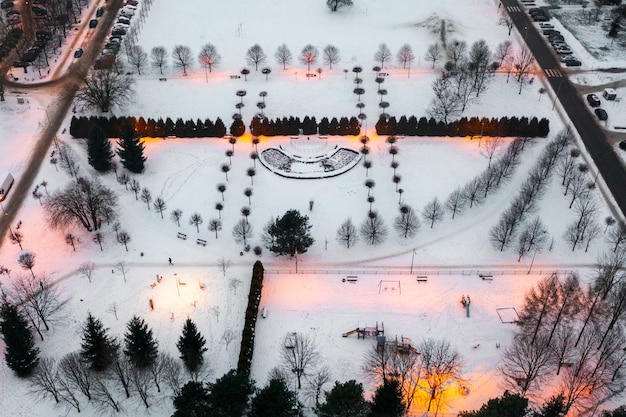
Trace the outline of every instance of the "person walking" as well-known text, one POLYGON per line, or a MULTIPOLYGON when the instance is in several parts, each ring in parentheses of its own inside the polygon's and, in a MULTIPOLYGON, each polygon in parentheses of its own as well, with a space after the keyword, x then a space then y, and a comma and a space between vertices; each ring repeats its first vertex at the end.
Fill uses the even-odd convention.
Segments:
POLYGON ((172 258, 170 257, 168 258, 169 264, 170 265, 172 265, 172 258))

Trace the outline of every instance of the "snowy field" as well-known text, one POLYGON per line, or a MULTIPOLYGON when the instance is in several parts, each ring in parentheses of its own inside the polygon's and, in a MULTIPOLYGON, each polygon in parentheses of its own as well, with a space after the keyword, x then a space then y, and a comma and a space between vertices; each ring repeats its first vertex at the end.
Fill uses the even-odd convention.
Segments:
MULTIPOLYGON (((516 193, 547 142, 543 138, 525 147, 521 164, 511 181, 481 205, 452 220, 448 216, 431 230, 425 221, 415 239, 400 239, 391 227, 399 208, 387 142, 373 132, 379 98, 371 69, 378 44, 385 41, 394 54, 403 43, 410 43, 419 58, 439 36, 428 28, 440 26, 439 16, 455 31, 447 38, 486 39, 491 47, 508 38, 505 28, 497 25, 497 5, 487 0, 458 1, 446 0, 417 6, 405 1, 359 1, 354 7, 331 15, 320 0, 301 0, 295 9, 273 0, 261 6, 250 0, 240 0, 236 9, 229 3, 210 4, 198 0, 184 3, 155 2, 141 32, 139 43, 147 50, 156 45, 188 44, 196 55, 202 43, 214 42, 222 56, 222 64, 208 76, 197 65, 187 77, 169 68, 166 82, 159 82, 155 73, 138 78, 135 101, 125 110, 115 113, 147 117, 222 118, 228 126, 238 100, 235 92, 245 88, 243 118, 247 123, 252 117, 259 92, 267 91, 267 116, 351 116, 357 114, 352 71, 345 75, 342 69, 362 65, 371 152, 374 207, 390 229, 385 244, 373 247, 360 242, 348 251, 335 241, 336 228, 349 216, 357 226, 365 219, 368 209, 365 169, 361 165, 338 177, 321 180, 296 180, 279 177, 257 164, 254 186, 245 171, 254 164, 249 155, 253 149, 249 135, 238 140, 227 182, 220 169, 230 145, 225 139, 146 139, 147 170, 134 178, 168 204, 165 220, 117 183, 114 173, 99 176, 88 166, 84 143, 60 132, 59 139, 71 145, 79 156, 82 174, 97 177, 119 194, 119 222, 131 237, 128 253, 116 240, 110 225, 104 226, 104 252, 77 226, 70 231, 81 239, 75 251, 63 241, 66 231, 50 230, 38 200, 28 198, 19 214, 25 247, 38 255, 34 271, 60 281, 60 289, 71 298, 63 325, 54 327, 38 345, 45 356, 60 357, 79 348, 80 327, 89 310, 121 337, 127 321, 137 313, 153 328, 161 349, 176 355, 175 345, 185 319, 191 316, 208 342, 209 381, 236 366, 252 264, 259 258, 267 270, 282 272, 266 274, 261 302, 269 316, 258 320, 252 376, 262 386, 270 369, 279 364, 279 347, 288 332, 301 332, 314 337, 334 380, 358 379, 370 393, 375 386, 364 378, 361 359, 374 341, 340 337, 360 323, 384 323, 387 338, 407 336, 417 344, 424 337, 447 338, 465 358, 463 376, 470 395, 449 397, 445 412, 476 408, 503 389, 496 367, 499 354, 510 342, 515 326, 503 322, 496 309, 521 308, 524 292, 552 270, 579 270, 586 281, 597 256, 608 249, 602 236, 587 251, 572 251, 562 236, 567 226, 575 217, 555 175, 537 209, 555 242, 553 249, 518 261, 514 251, 494 252, 487 234, 516 193), (230 234, 243 206, 251 207, 252 246, 261 245, 261 232, 267 221, 293 208, 309 216, 315 244, 297 259, 276 257, 266 251, 259 257, 242 251, 230 234), (271 58, 277 46, 286 42, 295 55, 309 42, 321 49, 329 42, 339 47, 343 60, 331 72, 325 65, 321 79, 306 79, 306 68, 296 61, 284 71, 271 58), (245 66, 245 50, 258 42, 269 56, 270 78, 252 71, 247 81, 229 79, 245 66), (207 228, 208 220, 219 217, 214 204, 223 200, 216 187, 220 182, 227 185, 218 240, 207 228), (97 265, 92 284, 76 270, 87 260, 97 265), (472 296, 471 317, 467 319, 458 301, 463 294, 472 296), (199 212, 205 221, 199 232, 187 222, 192 213, 199 212), (180 228, 169 220, 169 211, 178 208, 184 212, 180 228), (495 271, 493 282, 481 280, 475 271, 495 271), (121 260, 128 264, 127 283, 115 265, 121 260), (217 263, 222 258, 233 263, 224 276, 217 263), (340 281, 347 274, 360 276, 355 285, 340 281), (417 274, 428 274, 428 283, 414 281, 417 274), (175 238, 178 230, 191 237, 185 241, 175 238), (206 248, 195 244, 196 237, 208 240, 206 248), (243 193, 247 186, 253 189, 250 203, 243 193)), ((436 196, 441 200, 485 169, 488 162, 481 139, 477 138, 402 138, 397 144, 403 202, 419 211, 436 196)), ((517 85, 498 74, 485 95, 465 112, 464 116, 533 116, 549 118, 552 138, 565 124, 553 108, 552 95, 538 93, 543 81, 539 76, 518 96, 517 85)), ((12 157, 0 160, 0 169, 20 175, 45 113, 46 99, 30 98, 30 108, 11 99, 0 105, 1 147, 12 151, 12 157), (6 123, 10 120, 30 120, 34 123, 6 123)), ((422 57, 410 74, 392 62, 385 85, 390 114, 424 116, 432 95, 430 85, 436 75, 422 57)), ((17 380, 2 361, 0 365, 0 400, 9 416, 79 415, 48 400, 34 402, 25 383, 17 380)), ((149 411, 136 398, 123 402, 123 416, 169 416, 173 412, 169 393, 153 394, 149 411)), ((64 186, 71 178, 44 163, 37 182, 47 181, 50 193, 64 186)), ((22 273, 16 261, 20 248, 6 242, 0 250, 0 263, 12 269, 12 276, 22 273)), ((356 137, 329 137, 329 143, 358 150, 361 145, 356 137)), ((611 214, 611 200, 597 192, 601 219, 611 214)), ((286 138, 262 139, 258 150, 290 143, 286 138)), ((83 399, 85 416, 99 413, 83 399)), ((0 283, 10 286, 8 277, 1 276, 0 283)), ((503 310, 502 315, 510 320, 511 310, 503 310)), ((590 181, 597 170, 591 165, 590 181)))

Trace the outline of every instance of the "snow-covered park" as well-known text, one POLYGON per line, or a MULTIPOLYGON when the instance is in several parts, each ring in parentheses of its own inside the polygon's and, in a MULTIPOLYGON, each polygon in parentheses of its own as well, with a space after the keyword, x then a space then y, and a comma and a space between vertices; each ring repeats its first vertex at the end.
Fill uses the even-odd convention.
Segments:
MULTIPOLYGON (((432 227, 423 217, 416 237, 404 239, 392 228, 401 202, 419 213, 436 197, 441 201, 484 171, 490 163, 485 137, 402 137, 395 143, 399 154, 391 156, 386 136, 378 136, 373 127, 379 115, 374 53, 383 41, 395 53, 403 44, 410 43, 417 58, 410 71, 394 60, 384 67, 389 115, 426 116, 432 96, 431 86, 443 64, 424 61, 427 46, 440 40, 443 21, 447 39, 486 40, 491 48, 508 39, 518 48, 519 37, 499 24, 498 2, 487 0, 420 2, 363 0, 332 14, 321 0, 303 0, 287 5, 277 0, 225 2, 188 1, 184 2, 155 2, 138 30, 138 43, 147 51, 156 46, 188 45, 196 56, 204 43, 214 43, 223 59, 209 74, 196 61, 187 76, 170 66, 164 75, 153 69, 137 78, 133 102, 113 114, 148 118, 221 119, 229 126, 240 99, 235 92, 246 89, 241 112, 246 125, 257 112, 258 93, 267 92, 265 114, 269 117, 351 117, 359 114, 352 67, 363 66, 363 134, 369 137, 368 171, 358 161, 339 175, 315 179, 289 178, 271 171, 249 156, 256 149, 248 132, 232 144, 225 138, 145 138, 146 170, 131 177, 168 205, 163 217, 115 179, 124 171, 116 156, 117 173, 97 174, 87 162, 86 141, 69 136, 70 113, 57 140, 72 147, 79 159, 81 175, 97 178, 118 195, 117 220, 131 238, 127 249, 117 241, 111 224, 104 224, 102 248, 80 227, 53 230, 38 198, 28 198, 18 213, 24 249, 37 255, 33 273, 50 278, 69 301, 60 321, 36 343, 43 356, 57 358, 80 348, 80 331, 89 311, 121 338, 132 315, 142 316, 153 330, 160 349, 178 357, 175 345, 185 320, 191 317, 207 340, 208 382, 236 367, 253 263, 260 259, 266 270, 260 306, 266 316, 258 319, 251 377, 262 387, 273 367, 280 366, 280 348, 288 332, 299 332, 314 338, 332 381, 361 381, 369 397, 377 385, 363 373, 364 357, 376 340, 341 335, 363 325, 383 325, 388 339, 407 337, 416 343, 425 338, 447 339, 463 355, 462 388, 442 399, 440 416, 477 408, 506 389, 497 367, 501 352, 510 345, 517 327, 512 323, 528 289, 553 272, 578 271, 583 282, 590 280, 598 256, 612 249, 602 233, 588 247, 574 250, 563 236, 576 215, 556 173, 551 177, 533 215, 540 217, 550 234, 551 246, 519 258, 513 247, 498 252, 490 241, 489 232, 516 195, 551 139, 569 124, 540 72, 522 89, 504 73, 496 73, 484 93, 463 112, 463 116, 494 117, 519 116, 549 119, 551 135, 527 143, 511 180, 479 204, 452 219, 449 213, 432 227), (315 242, 305 254, 278 257, 264 248, 258 256, 233 240, 232 231, 247 206, 253 231, 250 246, 263 246, 262 233, 267 222, 293 208, 309 217, 315 242), (370 245, 362 239, 349 249, 336 240, 338 227, 349 217, 358 227, 374 209, 389 228, 383 244, 370 245), (309 42, 321 50, 329 43, 338 47, 342 59, 331 69, 319 62, 316 77, 306 77, 307 68, 297 61, 298 52, 309 42), (246 79, 230 77, 246 66, 245 51, 257 42, 266 52, 269 77, 253 69, 246 79), (285 43, 295 55, 285 70, 273 60, 275 49, 285 43), (216 234, 206 227, 210 220, 220 217, 223 228, 216 234), (95 264, 90 280, 78 270, 88 261, 95 264), (470 318, 459 301, 464 295, 472 298, 470 318), (188 220, 194 212, 203 216, 199 231, 188 220), (171 210, 182 209, 181 226, 170 220, 171 210), (69 231, 78 238, 75 250, 64 239, 69 231), (220 167, 229 163, 227 177, 220 167), (234 149, 232 160, 225 153, 234 149)), ((10 172, 18 179, 54 102, 44 94, 16 92, 0 104, 0 146, 9 157, 0 159, 0 173, 10 172), (15 97, 27 97, 27 104, 18 104, 15 97)), ((73 408, 31 395, 28 384, 14 376, 2 360, 0 364, 0 403, 6 416, 80 415, 73 408)), ((345 148, 362 159, 360 136, 330 136, 322 140, 284 137, 261 137, 257 152, 273 148, 304 155, 345 148)), ((580 142, 571 144, 581 150, 580 162, 586 163, 602 232, 606 216, 617 216, 611 197, 580 142)), ((148 410, 138 397, 122 400, 122 416, 170 416, 173 411, 171 392, 152 393, 148 410)), ((0 264, 12 271, 0 277, 0 285, 10 291, 12 278, 30 272, 17 265, 20 248, 7 240, 0 249, 0 264)), ((73 180, 55 165, 45 162, 38 175, 39 192, 46 196, 73 180)), ((85 399, 83 415, 95 415, 101 412, 85 399)), ((514 139, 505 137, 494 158, 499 158, 514 139)), ((425 403, 418 401, 411 413, 422 415, 425 403)), ((589 73, 585 82, 602 84, 589 73)))

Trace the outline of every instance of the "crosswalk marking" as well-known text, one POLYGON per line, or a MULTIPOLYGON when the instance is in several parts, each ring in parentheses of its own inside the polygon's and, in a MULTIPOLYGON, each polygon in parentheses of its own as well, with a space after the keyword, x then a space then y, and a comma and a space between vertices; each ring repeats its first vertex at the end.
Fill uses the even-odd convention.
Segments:
POLYGON ((508 6, 507 9, 509 12, 519 12, 521 11, 520 7, 516 6, 508 6))
POLYGON ((554 69, 545 69, 545 72, 548 77, 555 78, 561 77, 563 76, 561 72, 561 71, 554 69))

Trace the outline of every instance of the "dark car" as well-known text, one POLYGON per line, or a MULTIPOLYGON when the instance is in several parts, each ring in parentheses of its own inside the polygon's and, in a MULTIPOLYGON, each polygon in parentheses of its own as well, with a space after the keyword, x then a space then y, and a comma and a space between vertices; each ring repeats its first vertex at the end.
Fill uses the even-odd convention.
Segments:
POLYGON ((622 141, 618 144, 619 148, 625 151, 626 151, 626 140, 622 141))
POLYGON ((570 60, 565 61, 565 65, 568 67, 579 67, 582 65, 581 61, 574 59, 570 60))
POLYGON ((98 7, 96 11, 96 17, 100 17, 102 16, 104 12, 104 8, 102 7, 98 7))
POLYGON ((74 54, 74 58, 80 58, 83 54, 84 52, 82 48, 80 48, 76 50, 74 54))
POLYGON ((596 94, 588 94, 587 97, 586 96, 588 102, 591 107, 598 107, 601 105, 601 101, 600 100, 596 94))
POLYGON ((606 111, 604 109, 600 108, 596 108, 594 111, 594 112, 600 121, 605 121, 608 119, 608 115, 606 111))
POLYGON ((95 28, 97 26, 98 22, 98 20, 97 19, 93 19, 89 21, 89 28, 95 28))
POLYGON ((110 33, 114 36, 119 35, 125 35, 127 31, 121 28, 116 28, 110 33))

